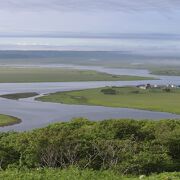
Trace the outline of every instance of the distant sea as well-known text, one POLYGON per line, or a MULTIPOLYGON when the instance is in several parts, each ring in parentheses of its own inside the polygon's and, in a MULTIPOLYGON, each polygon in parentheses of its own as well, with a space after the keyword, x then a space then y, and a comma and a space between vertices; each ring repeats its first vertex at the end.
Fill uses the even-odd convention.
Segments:
POLYGON ((85 38, 87 37, 79 38, 74 37, 69 38, 51 37, 0 37, 0 50, 62 50, 85 51, 124 51, 132 53, 143 54, 151 54, 149 55, 155 54, 172 55, 176 55, 180 56, 180 39, 170 38, 151 38, 120 38, 122 37, 116 38, 107 38, 103 37, 99 38, 85 38))

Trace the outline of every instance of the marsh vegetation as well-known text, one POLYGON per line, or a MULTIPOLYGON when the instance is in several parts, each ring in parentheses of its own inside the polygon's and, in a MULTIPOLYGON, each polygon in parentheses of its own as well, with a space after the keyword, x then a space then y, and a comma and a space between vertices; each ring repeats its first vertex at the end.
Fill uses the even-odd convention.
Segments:
POLYGON ((119 75, 114 75, 95 71, 89 70, 81 70, 56 68, 40 68, 20 67, 1 67, 0 70, 0 83, 19 83, 40 82, 60 82, 91 81, 125 81, 146 80, 150 80, 154 78, 137 76, 119 75))
POLYGON ((30 92, 28 93, 21 93, 9 94, 1 95, 0 97, 8 99, 17 100, 24 98, 26 98, 33 97, 38 95, 39 94, 34 92, 30 92))
POLYGON ((75 91, 63 92, 59 92, 46 95, 39 98, 37 98, 37 100, 49 102, 63 103, 68 104, 78 104, 95 105, 112 107, 131 108, 149 110, 167 112, 180 114, 180 101, 179 103, 180 95, 180 90, 179 88, 170 90, 171 91, 164 89, 140 89, 136 87, 106 87, 102 88, 99 88, 83 90, 75 91))
POLYGON ((12 125, 17 124, 21 122, 21 120, 17 118, 11 116, 0 114, 0 127, 2 127, 12 125))

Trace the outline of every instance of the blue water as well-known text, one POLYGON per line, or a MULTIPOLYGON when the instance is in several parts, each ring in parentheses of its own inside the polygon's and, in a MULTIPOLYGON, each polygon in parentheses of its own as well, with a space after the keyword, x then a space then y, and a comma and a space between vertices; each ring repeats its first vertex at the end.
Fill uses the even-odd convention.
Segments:
MULTIPOLYGON (((53 122, 65 121, 69 121, 74 117, 85 117, 91 120, 100 120, 114 118, 152 119, 154 120, 161 119, 180 119, 180 115, 162 112, 157 112, 140 110, 124 108, 116 108, 96 106, 78 105, 69 105, 52 103, 38 102, 32 98, 28 98, 19 100, 11 100, 0 98, 0 114, 5 114, 14 116, 20 118, 22 121, 22 123, 16 125, 0 128, 0 131, 7 131, 11 130, 16 131, 21 131, 28 130, 36 128, 43 127, 53 122)), ((60 91, 68 91, 80 89, 84 89, 100 87, 109 86, 119 86, 136 85, 144 83, 159 84, 165 84, 172 83, 180 86, 180 76, 177 77, 173 76, 166 77, 164 76, 157 76, 160 80, 140 81, 132 81, 102 82, 71 82, 39 83, 0 83, 0 94, 4 94, 26 92, 36 92, 42 95, 45 94, 60 91)), ((92 69, 104 72, 115 74, 123 74, 140 75, 140 76, 144 75, 148 76, 148 70, 115 69, 98 67, 90 67, 92 69)), ((74 68, 87 69, 88 67, 74 66, 74 68)))

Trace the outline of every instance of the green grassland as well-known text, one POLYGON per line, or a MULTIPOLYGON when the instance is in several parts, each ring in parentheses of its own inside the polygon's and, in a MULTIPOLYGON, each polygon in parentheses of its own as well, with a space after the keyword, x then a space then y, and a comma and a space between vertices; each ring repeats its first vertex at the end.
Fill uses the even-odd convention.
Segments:
POLYGON ((83 70, 66 69, 56 68, 21 68, 5 67, 1 67, 0 70, 0 83, 14 83, 16 82, 20 83, 37 82, 62 82, 83 81, 123 81, 144 80, 149 80, 153 78, 144 77, 132 76, 121 75, 123 76, 118 76, 105 73, 95 72, 97 71, 83 70))
POLYGON ((144 90, 134 87, 112 87, 112 89, 117 93, 115 94, 105 94, 101 91, 104 89, 108 89, 108 87, 104 87, 106 88, 101 88, 82 90, 78 91, 64 92, 59 92, 43 96, 44 97, 37 98, 37 100, 51 102, 70 104, 78 104, 95 105, 113 107, 132 108, 150 110, 167 112, 180 114, 180 89, 173 89, 169 92, 167 92, 161 89, 152 89, 144 90))
POLYGON ((0 97, 8 99, 19 100, 19 99, 33 97, 38 95, 38 93, 34 92, 30 92, 26 93, 21 93, 9 94, 1 95, 0 97))
POLYGON ((14 117, 0 114, 0 127, 2 127, 16 124, 22 122, 20 120, 14 117))
MULTIPOLYGON (((125 176, 119 175, 110 171, 100 171, 84 170, 80 170, 76 168, 62 169, 64 170, 56 169, 49 169, 45 168, 45 169, 25 170, 17 170, 17 169, 2 171, 0 173, 0 179, 7 180, 34 180, 59 180, 57 179, 64 180, 138 180, 140 176, 138 177, 129 176, 125 176)), ((179 180, 180 178, 180 173, 176 172, 178 173, 162 173, 158 175, 145 176, 141 176, 143 180, 169 180, 167 179, 175 180, 179 180)))
POLYGON ((158 75, 173 76, 180 76, 180 71, 178 67, 178 69, 176 68, 158 68, 160 69, 153 68, 154 69, 150 70, 152 75, 153 74, 158 75))

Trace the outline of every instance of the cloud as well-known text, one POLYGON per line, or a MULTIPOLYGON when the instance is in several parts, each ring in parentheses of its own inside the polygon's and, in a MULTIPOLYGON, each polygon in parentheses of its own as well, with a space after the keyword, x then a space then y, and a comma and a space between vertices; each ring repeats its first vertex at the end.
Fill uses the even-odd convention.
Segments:
POLYGON ((177 10, 180 9, 180 1, 178 0, 0 0, 0 10, 8 10, 19 11, 17 10, 26 11, 34 11, 45 10, 66 11, 97 11, 101 10, 106 11, 138 11, 171 11, 175 9, 177 10))

